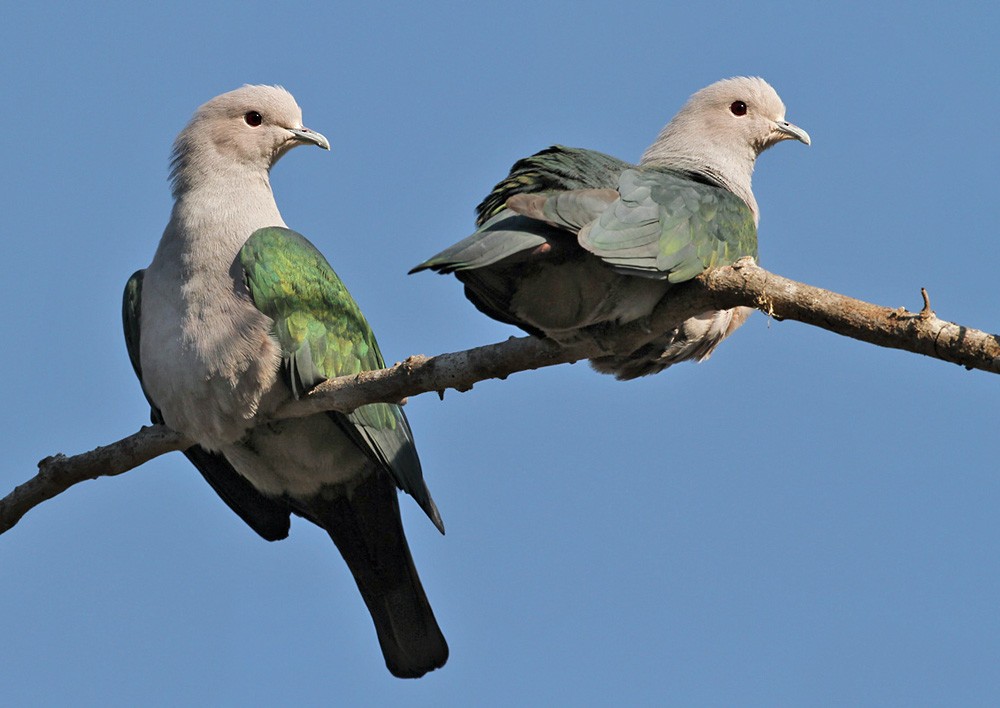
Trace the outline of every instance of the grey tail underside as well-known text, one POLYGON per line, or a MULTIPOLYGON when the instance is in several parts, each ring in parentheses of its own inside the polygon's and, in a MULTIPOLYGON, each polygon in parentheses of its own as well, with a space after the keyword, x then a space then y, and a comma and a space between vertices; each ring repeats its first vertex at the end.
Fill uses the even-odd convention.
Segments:
POLYGON ((387 667, 392 674, 401 678, 416 678, 444 665, 448 657, 448 646, 435 618, 416 571, 402 527, 395 484, 385 472, 378 470, 350 489, 329 488, 304 503, 291 501, 296 512, 326 529, 347 563, 372 617, 387 667))

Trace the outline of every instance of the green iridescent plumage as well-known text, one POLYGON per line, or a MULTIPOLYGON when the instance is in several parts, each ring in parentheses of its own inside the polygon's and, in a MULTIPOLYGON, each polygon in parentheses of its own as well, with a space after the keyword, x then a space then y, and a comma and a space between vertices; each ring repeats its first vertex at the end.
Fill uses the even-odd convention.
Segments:
POLYGON ((477 207, 479 229, 469 237, 415 267, 411 272, 429 269, 444 273, 484 268, 547 243, 562 229, 575 230, 591 218, 595 220, 580 231, 579 245, 623 273, 661 279, 680 284, 709 268, 730 264, 745 256, 757 257, 757 235, 753 214, 746 203, 725 189, 682 172, 659 168, 638 168, 602 153, 576 148, 554 146, 517 162, 508 174, 477 207), (507 208, 509 199, 529 194, 541 197, 534 212, 526 214, 507 208), (617 189, 620 198, 604 207, 592 195, 592 190, 617 189))
POLYGON ((652 374, 683 361, 702 361, 749 317, 750 308, 711 309, 661 327, 637 347, 633 340, 616 351, 606 335, 611 328, 648 319, 679 285, 714 267, 732 264, 741 257, 757 257, 757 204, 750 185, 756 159, 764 150, 786 139, 810 144, 809 134, 785 119, 785 106, 772 87, 758 77, 736 77, 714 83, 693 94, 634 165, 594 151, 556 145, 516 162, 507 176, 498 182, 477 208, 476 232, 418 265, 411 272, 423 270, 454 274, 475 306, 489 316, 570 347, 588 339, 609 353, 590 359, 596 369, 624 380, 652 374))
POLYGON ((512 166, 509 175, 495 186, 476 208, 477 217, 476 225, 482 227, 486 222, 505 208, 508 198, 518 194, 585 189, 597 187, 614 187, 620 174, 631 166, 628 162, 597 151, 560 145, 554 145, 530 156, 519 160, 512 166))
MULTIPOLYGON (((568 343, 585 336, 592 325, 628 322, 651 311, 674 285, 692 279, 709 268, 730 264, 744 256, 758 256, 754 214, 746 202, 704 174, 660 167, 636 166, 598 152, 555 145, 518 162, 477 207, 477 231, 414 268, 412 272, 426 269, 453 274, 465 285, 465 294, 479 310, 494 318, 517 326, 530 333, 568 343)), ((625 379, 654 373, 679 360, 706 357, 728 329, 720 324, 711 337, 678 327, 658 334, 656 340, 632 353, 592 361, 597 368, 625 379)))
POLYGON ((383 367, 384 363, 371 329, 356 303, 321 253, 301 235, 288 229, 274 227, 257 230, 241 249, 239 257, 254 304, 274 321, 274 333, 280 343, 283 355, 298 376, 292 383, 298 395, 325 379, 383 367))
MULTIPOLYGON (((304 237, 288 228, 271 227, 255 231, 238 255, 254 305, 274 321, 273 332, 280 345, 289 385, 297 397, 326 379, 384 368, 384 361, 371 328, 348 290, 321 253, 304 237)), ((412 495, 439 528, 444 529, 440 516, 425 486, 411 431, 401 408, 394 404, 378 403, 363 406, 346 415, 331 413, 347 433, 390 472, 402 490, 412 495)))
POLYGON ((620 198, 603 212, 598 219, 579 234, 580 245, 624 273, 665 279, 674 284, 692 279, 708 268, 729 265, 744 256, 757 257, 757 235, 753 214, 747 204, 727 190, 702 182, 692 181, 688 176, 664 169, 645 168, 626 170, 621 176, 618 186, 620 198))
POLYGON ((301 236, 285 228, 267 177, 276 160, 298 145, 312 145, 329 150, 329 140, 304 126, 301 111, 291 94, 279 87, 246 85, 203 103, 176 139, 170 170, 175 205, 150 265, 130 278, 123 299, 124 330, 130 358, 152 408, 152 416, 195 444, 183 452, 227 504, 263 538, 275 541, 288 535, 292 513, 326 530, 349 568, 372 619, 387 669, 398 678, 416 678, 446 664, 449 649, 420 582, 403 530, 398 489, 409 492, 443 533, 440 517, 425 484, 409 426, 399 405, 367 405, 349 414, 320 412, 302 417, 276 419, 283 407, 328 378, 384 366, 370 326, 326 260, 301 236))

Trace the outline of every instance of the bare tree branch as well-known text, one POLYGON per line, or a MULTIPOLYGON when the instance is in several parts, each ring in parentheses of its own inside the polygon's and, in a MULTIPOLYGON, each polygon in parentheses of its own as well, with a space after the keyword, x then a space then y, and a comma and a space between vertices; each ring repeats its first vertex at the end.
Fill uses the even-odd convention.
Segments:
POLYGON ((1000 373, 1000 336, 939 319, 930 308, 929 298, 922 287, 924 307, 918 314, 902 308, 894 309, 875 305, 775 275, 753 264, 740 264, 735 267, 712 270, 697 280, 695 287, 711 294, 711 302, 721 305, 746 304, 780 319, 791 319, 822 328, 838 334, 884 347, 904 350, 991 373, 1000 373))
POLYGON ((15 525, 27 511, 82 481, 121 474, 134 468, 153 458, 171 451, 186 449, 191 444, 174 431, 164 426, 143 427, 136 433, 109 445, 99 447, 89 452, 67 457, 61 453, 45 458, 38 463, 39 472, 35 477, 20 485, 0 501, 0 533, 5 532, 15 525))
MULTIPOLYGON (((503 379, 513 373, 581 360, 614 351, 625 352, 646 342, 650 332, 663 332, 675 322, 706 311, 744 305, 758 309, 777 319, 792 319, 879 346, 900 349, 992 373, 1000 373, 1000 337, 936 318, 925 290, 921 289, 923 307, 920 313, 878 306, 774 275, 745 260, 732 267, 718 268, 671 292, 671 297, 659 305, 648 320, 595 332, 594 340, 568 348, 533 337, 512 338, 504 342, 432 357, 412 356, 391 368, 328 380, 302 399, 288 404, 278 412, 277 418, 300 417, 327 410, 347 412, 367 403, 401 401, 408 396, 449 389, 468 392, 477 381, 495 378, 503 379)), ((39 473, 0 500, 0 534, 11 528, 27 511, 83 480, 120 474, 166 452, 185 449, 190 443, 165 426, 153 426, 106 446, 68 458, 61 454, 39 461, 39 473)))

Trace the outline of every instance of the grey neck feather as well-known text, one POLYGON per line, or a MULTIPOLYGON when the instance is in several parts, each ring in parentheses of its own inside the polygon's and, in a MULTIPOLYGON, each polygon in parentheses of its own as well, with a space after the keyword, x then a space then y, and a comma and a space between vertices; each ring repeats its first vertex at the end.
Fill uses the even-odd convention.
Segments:
POLYGON ((657 139, 643 154, 639 165, 667 167, 702 175, 732 192, 746 203, 753 213, 756 222, 759 218, 759 211, 751 186, 752 176, 757 152, 751 145, 725 144, 712 140, 704 131, 692 129, 684 122, 680 122, 675 119, 663 129, 657 139))
POLYGON ((185 130, 178 139, 173 153, 170 176, 175 203, 170 226, 186 239, 202 237, 210 240, 228 242, 228 250, 239 249, 253 231, 264 226, 285 226, 274 199, 269 180, 269 166, 240 160, 220 153, 212 143, 198 135, 191 135, 185 130))
POLYGON ((269 226, 285 226, 271 190, 268 170, 258 165, 227 159, 213 151, 175 151, 171 175, 175 204, 153 261, 160 266, 178 268, 183 277, 207 289, 225 288, 231 267, 240 249, 255 230, 269 226))

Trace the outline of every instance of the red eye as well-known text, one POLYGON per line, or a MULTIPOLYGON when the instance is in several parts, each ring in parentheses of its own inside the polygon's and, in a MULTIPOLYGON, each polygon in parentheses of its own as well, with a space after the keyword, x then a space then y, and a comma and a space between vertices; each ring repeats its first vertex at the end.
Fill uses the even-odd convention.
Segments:
POLYGON ((747 106, 745 102, 737 100, 733 102, 730 107, 732 113, 737 116, 744 116, 747 112, 747 106))
POLYGON ((256 127, 262 125, 263 119, 260 113, 256 111, 249 111, 244 115, 244 119, 247 124, 252 127, 256 127))

